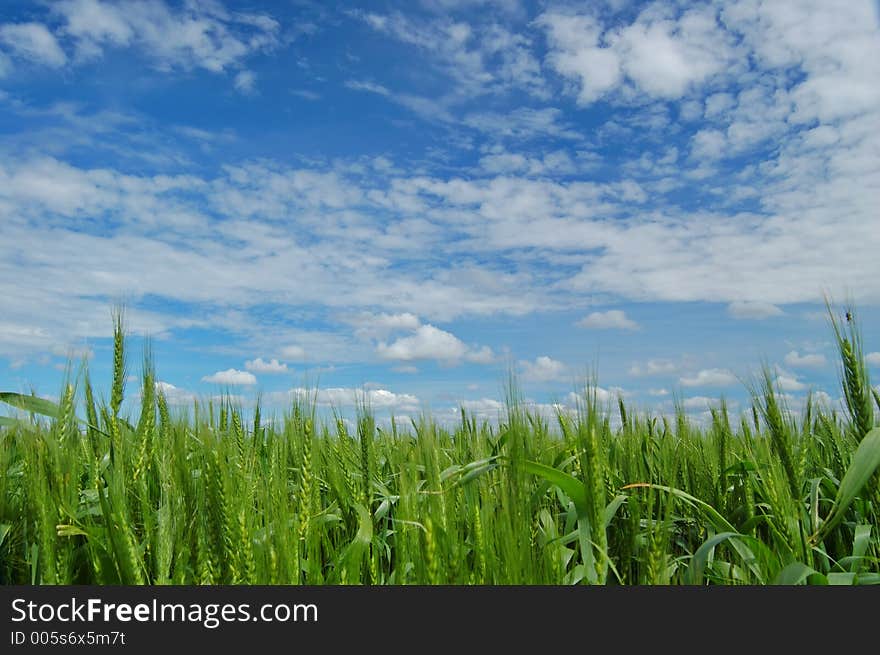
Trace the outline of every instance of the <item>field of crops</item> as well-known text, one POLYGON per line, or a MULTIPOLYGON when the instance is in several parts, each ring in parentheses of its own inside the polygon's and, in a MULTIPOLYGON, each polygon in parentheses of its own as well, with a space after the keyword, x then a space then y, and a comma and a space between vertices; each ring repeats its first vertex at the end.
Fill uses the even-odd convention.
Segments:
POLYGON ((343 421, 323 420, 307 400, 290 407, 282 420, 261 422, 259 409, 248 419, 230 402, 203 404, 183 413, 170 412, 146 355, 137 413, 121 416, 126 357, 122 318, 117 316, 112 387, 106 404, 98 405, 85 367, 66 384, 58 403, 6 392, 0 399, 18 410, 18 418, 3 417, 0 429, 0 584, 577 584, 880 584, 880 483, 880 429, 873 427, 880 399, 870 384, 856 324, 831 320, 840 355, 843 412, 808 404, 797 416, 787 411, 768 371, 752 390, 753 406, 735 417, 720 403, 709 426, 690 424, 682 410, 672 418, 641 416, 624 406, 600 407, 588 386, 578 412, 549 421, 527 411, 511 383, 507 414, 496 426, 464 414, 455 428, 439 426, 429 418, 382 430, 367 406, 360 409, 354 430, 343 421))

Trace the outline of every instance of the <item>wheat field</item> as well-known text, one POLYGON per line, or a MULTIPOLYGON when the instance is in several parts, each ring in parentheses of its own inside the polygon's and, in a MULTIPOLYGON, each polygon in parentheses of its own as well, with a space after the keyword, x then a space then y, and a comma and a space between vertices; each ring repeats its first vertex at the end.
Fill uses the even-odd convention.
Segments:
POLYGON ((509 382, 506 414, 495 424, 462 413, 458 425, 441 425, 428 416, 382 430, 369 406, 360 406, 355 425, 319 416, 314 403, 301 398, 272 421, 261 418, 259 403, 249 416, 229 398, 196 404, 184 411, 170 411, 157 380, 149 352, 144 353, 138 411, 122 414, 124 381, 129 358, 121 313, 115 317, 114 372, 108 403, 98 403, 85 363, 66 380, 58 403, 10 392, 0 395, 12 412, 0 422, 0 584, 262 584, 649 585, 880 584, 880 483, 880 430, 874 426, 880 399, 870 384, 857 323, 829 315, 839 352, 843 404, 835 410, 809 401, 800 413, 789 412, 767 369, 751 388, 752 405, 740 415, 732 415, 723 401, 714 408, 709 425, 692 424, 681 408, 674 416, 652 416, 630 410, 621 399, 615 407, 601 406, 591 385, 586 386, 576 413, 561 413, 551 422, 523 406, 513 378, 509 382))

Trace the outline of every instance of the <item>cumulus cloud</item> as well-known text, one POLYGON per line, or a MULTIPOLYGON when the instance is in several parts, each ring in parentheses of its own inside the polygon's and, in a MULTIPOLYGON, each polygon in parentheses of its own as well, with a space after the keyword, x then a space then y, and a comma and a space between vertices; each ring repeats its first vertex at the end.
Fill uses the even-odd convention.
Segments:
POLYGON ((31 22, 29 23, 12 23, 0 24, 0 44, 4 45, 19 58, 57 68, 65 65, 67 58, 54 36, 43 24, 31 22))
POLYGON ((812 399, 817 403, 822 406, 831 408, 833 401, 833 399, 827 392, 820 390, 812 392, 812 399))
POLYGON ((448 77, 454 84, 454 94, 460 97, 472 98, 488 93, 520 88, 538 97, 546 97, 545 84, 538 59, 533 54, 529 36, 511 31, 499 21, 482 24, 455 20, 449 17, 440 19, 422 20, 396 12, 387 15, 362 11, 351 13, 374 30, 415 48, 425 57, 428 64, 448 77))
POLYGON ((228 385, 253 385, 257 383, 257 379, 252 373, 231 368, 226 370, 217 372, 211 375, 205 376, 201 379, 204 382, 228 385))
POLYGON ((467 114, 462 120, 463 125, 498 138, 520 141, 526 141, 541 138, 554 138, 578 141, 583 139, 583 134, 567 123, 561 110, 555 107, 538 108, 520 107, 508 112, 479 111, 467 114))
POLYGON ((155 385, 157 392, 162 393, 169 404, 175 406, 190 405, 196 401, 196 395, 165 381, 157 381, 155 385))
POLYGON ((390 314, 384 313, 375 314, 368 312, 363 312, 352 316, 342 317, 345 322, 355 327, 355 334, 358 338, 367 339, 377 339, 382 340, 387 339, 389 335, 397 331, 410 331, 415 330, 421 326, 421 321, 415 314, 409 313, 390 314))
POLYGON ((268 402, 283 403, 295 399, 307 402, 314 401, 317 405, 339 408, 346 408, 355 407, 366 404, 375 409, 415 412, 419 411, 421 401, 417 396, 405 393, 396 393, 383 388, 362 389, 342 387, 335 387, 319 389, 309 389, 301 387, 297 387, 283 392, 271 392, 266 395, 268 402))
POLYGON ((281 354, 284 358, 296 361, 303 361, 307 359, 307 355, 305 349, 301 346, 293 344, 293 345, 284 346, 281 350, 281 354))
POLYGON ((520 369, 522 378, 528 381, 539 382, 543 382, 563 379, 567 373, 567 368, 565 364, 559 361, 546 356, 539 356, 534 361, 522 360, 518 362, 520 369))
POLYGON ((801 355, 796 351, 791 351, 784 356, 784 363, 789 366, 797 368, 817 368, 825 366, 827 362, 825 356, 820 353, 810 353, 801 355))
POLYGON ((634 330, 638 329, 639 324, 627 317, 624 311, 620 310, 610 310, 603 312, 594 312, 577 322, 577 326, 590 329, 611 329, 634 330))
POLYGON ((714 129, 704 129, 697 132, 692 139, 691 157, 700 160, 713 160, 721 158, 724 155, 727 148, 727 140, 724 134, 718 130, 714 129))
POLYGON ((808 386, 796 378, 798 377, 787 372, 779 371, 776 377, 776 385, 784 392, 792 392, 805 390, 808 386))
POLYGON ((614 49, 602 46, 600 40, 603 30, 597 19, 588 15, 571 15, 547 12, 538 18, 538 24, 546 29, 551 47, 546 60, 559 74, 574 80, 579 84, 578 101, 587 105, 618 85, 623 76, 620 56, 614 49))
POLYGON ((874 366, 880 366, 880 352, 871 352, 865 355, 865 359, 868 364, 874 366))
POLYGON ((674 361, 666 359, 651 359, 643 363, 634 363, 629 370, 630 375, 639 377, 644 376, 661 375, 674 374, 679 369, 679 365, 674 361))
POLYGON ((435 360, 449 364, 464 361, 486 364, 494 360, 494 354, 488 346, 476 347, 468 346, 453 334, 429 324, 419 324, 411 335, 398 338, 389 344, 381 340, 376 347, 377 354, 384 359, 408 362, 423 360, 435 360))
POLYGON ((595 397, 598 403, 605 405, 611 402, 615 402, 619 399, 628 395, 626 391, 620 387, 614 387, 606 388, 598 386, 593 386, 588 389, 584 389, 579 393, 569 392, 566 397, 566 402, 569 407, 574 408, 584 404, 588 394, 595 397))
POLYGON ((464 357, 466 361, 478 364, 489 364, 495 361, 495 354, 491 348, 487 346, 480 347, 470 347, 464 357))
POLYGON ((686 398, 682 402, 682 406, 688 410, 703 410, 718 405, 720 401, 719 399, 705 396, 695 396, 686 398))
POLYGON ((571 174, 577 171, 579 165, 564 151, 555 151, 539 157, 532 157, 517 153, 512 153, 501 150, 491 152, 480 158, 480 167, 489 173, 518 173, 530 176, 535 176, 553 174, 571 174))
POLYGON ((717 20, 717 11, 710 7, 695 7, 676 17, 660 5, 655 4, 642 11, 633 23, 609 29, 595 16, 549 11, 539 17, 536 22, 546 30, 550 47, 546 61, 557 73, 572 81, 577 90, 578 103, 587 105, 627 86, 654 97, 669 99, 681 98, 691 87, 701 84, 728 67, 735 53, 733 36, 723 30, 717 20))
POLYGON ((472 414, 480 418, 496 418, 506 413, 507 408, 505 404, 499 400, 487 398, 472 400, 462 400, 459 404, 467 413, 472 414))
POLYGON ((288 372, 288 368, 286 363, 280 363, 277 359, 273 359, 266 361, 259 357, 253 360, 249 360, 245 362, 245 369, 254 373, 273 374, 280 374, 288 372))
POLYGON ((253 94, 256 90, 256 75, 253 71, 245 70, 237 73, 235 76, 233 83, 235 89, 245 95, 253 94))
POLYGON ((425 324, 416 328, 411 336, 402 337, 389 344, 382 342, 377 345, 377 353, 384 358, 393 360, 412 361, 431 359, 446 361, 453 361, 461 359, 467 351, 467 346, 460 340, 452 334, 429 324, 425 324))
POLYGON ((783 311, 778 307, 770 303, 762 302, 737 301, 728 305, 728 314, 734 318, 739 319, 752 319, 761 320, 782 315, 783 311))
POLYGON ((62 32, 75 41, 79 59, 100 58, 108 48, 136 47, 161 70, 201 68, 216 73, 232 68, 252 53, 270 50, 279 44, 280 23, 265 14, 227 11, 218 3, 185 3, 183 7, 172 7, 162 0, 143 2, 139 0, 124 0, 112 3, 99 0, 66 0, 52 4, 52 10, 63 22, 62 32))
POLYGON ((706 387, 710 386, 721 387, 735 385, 738 381, 735 375, 727 369, 712 368, 701 370, 692 376, 680 377, 680 383, 686 387, 706 387))

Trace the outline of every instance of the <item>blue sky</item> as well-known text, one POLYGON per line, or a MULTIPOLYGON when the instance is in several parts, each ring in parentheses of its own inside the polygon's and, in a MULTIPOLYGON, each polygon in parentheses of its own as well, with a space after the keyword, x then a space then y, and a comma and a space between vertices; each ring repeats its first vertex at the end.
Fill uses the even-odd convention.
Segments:
MULTIPOLYGON (((381 414, 455 416, 459 404, 489 419, 497 414, 507 370, 515 366, 525 396, 541 408, 563 403, 593 369, 607 399, 619 394, 642 409, 666 413, 677 396, 697 419, 721 394, 744 408, 746 380, 766 361, 795 409, 810 389, 833 405, 841 394, 822 294, 856 301, 874 381, 880 376, 880 129, 880 26, 876 1, 558 2, 439 0, 373 3, 65 0, 54 2, 5 1, 0 11, 0 388, 56 395, 67 356, 88 356, 96 380, 109 379, 111 306, 124 301, 130 333, 150 336, 162 387, 171 401, 183 405, 225 390, 283 407, 298 387, 318 383, 318 402, 348 411, 362 392, 381 414)), ((137 373, 140 341, 134 340, 130 366, 137 373)))

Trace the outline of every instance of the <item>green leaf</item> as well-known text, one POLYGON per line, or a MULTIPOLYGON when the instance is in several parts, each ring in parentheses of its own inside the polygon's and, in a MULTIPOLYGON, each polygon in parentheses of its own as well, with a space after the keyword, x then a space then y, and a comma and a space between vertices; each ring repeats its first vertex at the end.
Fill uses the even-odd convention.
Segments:
POLYGON ((773 582, 774 585, 778 585, 791 586, 804 584, 809 576, 819 573, 814 569, 801 562, 793 562, 782 569, 773 582))
POLYGON ((842 520, 847 510, 853 501, 880 465, 880 428, 874 428, 861 441, 839 486, 832 510, 819 530, 815 532, 811 539, 814 543, 823 540, 842 520))
POLYGON ((595 557, 593 553, 591 527, 588 519, 585 515, 577 520, 578 529, 578 538, 584 569, 585 576, 589 584, 596 584, 598 581, 598 574, 595 564, 595 557))
POLYGON ((725 471, 725 475, 745 475, 752 471, 757 471, 758 469, 757 465, 753 462, 749 461, 741 461, 728 467, 725 471))
MULTIPOLYGON (((48 400, 31 395, 26 395, 10 392, 0 392, 0 401, 26 411, 58 419, 61 410, 58 405, 48 400)), ((0 427, 30 426, 28 423, 16 418, 0 416, 0 427)), ((76 421, 109 438, 107 433, 97 427, 78 417, 73 417, 76 421)))
POLYGON ((0 392, 0 401, 7 404, 29 412, 46 416, 53 418, 57 418, 60 413, 60 407, 56 404, 46 399, 31 395, 27 395, 11 392, 0 392))
POLYGON ((688 568, 686 576, 686 580, 688 584, 699 585, 703 583, 704 572, 708 559, 716 546, 726 540, 741 536, 735 532, 725 532, 716 535, 706 540, 698 549, 694 555, 688 568))
POLYGON ((624 495, 617 495, 613 500, 609 502, 605 509, 604 516, 604 521, 605 529, 607 530, 611 522, 619 509, 628 498, 624 495))
POLYGON ((880 585, 880 573, 862 573, 857 577, 856 584, 861 585, 880 585))
POLYGON ((0 524, 0 547, 3 543, 8 534, 10 533, 12 526, 11 524, 0 524))
POLYGON ((465 485, 486 473, 490 472, 498 467, 497 462, 491 462, 493 463, 486 464, 480 467, 472 469, 469 471, 458 480, 456 484, 461 485, 465 485))
POLYGON ((856 574, 847 572, 841 573, 839 572, 827 573, 828 585, 847 586, 851 586, 855 584, 856 580, 856 574))
POLYGON ((855 527, 855 530, 852 555, 854 559, 851 565, 850 572, 857 573, 863 558, 868 548, 872 526, 869 524, 860 524, 855 527))
POLYGON ((455 475, 459 473, 463 468, 459 465, 452 465, 440 473, 440 481, 443 482, 455 475))
POLYGON ((363 546, 368 546, 372 540, 373 534, 373 526, 372 519, 369 512, 364 506, 359 503, 355 503, 354 506, 358 514, 359 518, 358 530, 355 537, 354 542, 363 546))
POLYGON ((380 520, 386 516, 391 508, 391 501, 386 497, 381 503, 375 512, 374 515, 377 520, 380 520))
POLYGON ((525 471, 534 474, 559 487, 574 503, 579 518, 586 518, 588 511, 585 485, 581 481, 562 471, 540 463, 527 460, 523 462, 525 471))

